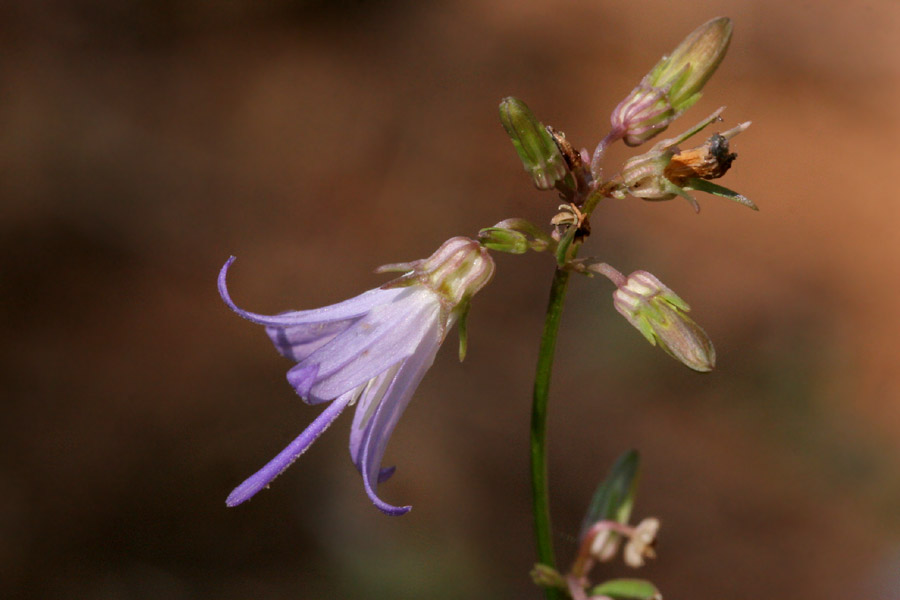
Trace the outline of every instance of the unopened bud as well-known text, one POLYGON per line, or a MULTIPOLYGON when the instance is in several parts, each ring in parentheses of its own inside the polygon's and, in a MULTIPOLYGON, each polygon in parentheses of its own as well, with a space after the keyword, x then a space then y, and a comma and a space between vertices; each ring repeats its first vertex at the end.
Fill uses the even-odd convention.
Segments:
POLYGON ((650 83, 655 88, 668 88, 669 101, 675 110, 680 113, 688 108, 698 100, 705 84, 712 76, 725 56, 730 43, 733 27, 731 20, 723 16, 711 20, 696 29, 684 39, 671 55, 662 59, 649 75, 650 83))
POLYGON ((534 583, 539 586, 544 587, 553 587, 565 589, 566 585, 565 578, 554 568, 545 564, 537 563, 531 571, 530 574, 534 583))
POLYGON ((478 235, 478 239, 483 246, 490 249, 516 254, 520 254, 530 250, 538 252, 542 252, 555 245, 554 240, 542 230, 527 220, 519 218, 510 218, 497 223, 491 227, 482 229, 478 235))
POLYGON ((489 249, 514 254, 524 254, 529 248, 529 244, 525 235, 521 232, 495 227, 482 229, 478 236, 481 245, 489 249))
POLYGON ((690 368, 702 372, 711 371, 715 365, 715 348, 703 329, 687 316, 691 308, 670 289, 663 284, 653 275, 645 271, 637 271, 628 276, 627 280, 613 294, 615 308, 653 345, 658 345, 666 352, 690 368))
POLYGON ((499 109, 501 123, 511 140, 527 172, 531 174, 536 187, 542 190, 552 189, 556 182, 564 178, 567 174, 566 164, 562 154, 545 126, 538 121, 525 103, 515 97, 506 97, 500 104, 499 109))
POLYGON ((720 17, 703 24, 691 33, 669 56, 665 56, 629 95, 616 107, 611 116, 614 137, 623 139, 628 146, 638 146, 657 135, 701 97, 703 87, 716 70, 724 57, 730 42, 733 27, 729 18, 720 17))

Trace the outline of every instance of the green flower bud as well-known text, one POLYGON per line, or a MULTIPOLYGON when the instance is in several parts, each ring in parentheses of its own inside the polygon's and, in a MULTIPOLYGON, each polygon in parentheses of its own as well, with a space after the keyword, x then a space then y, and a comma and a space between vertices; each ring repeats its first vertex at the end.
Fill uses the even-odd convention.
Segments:
POLYGON ((715 350, 712 343, 703 329, 687 316, 690 309, 688 305, 653 275, 645 271, 637 271, 628 276, 627 280, 613 294, 615 309, 641 332, 652 345, 658 345, 666 352, 690 368, 702 372, 711 371, 715 365, 715 350))
POLYGON ((628 146, 640 145, 664 131, 672 122, 701 97, 702 89, 722 61, 729 45, 733 28, 730 19, 721 17, 712 20, 699 27, 680 43, 670 56, 665 56, 629 95, 616 107, 611 116, 612 136, 617 139, 622 138, 628 146))
POLYGON ((500 104, 499 108, 501 124, 510 137, 526 171, 531 174, 537 188, 543 190, 552 189, 556 183, 567 175, 566 165, 562 154, 548 131, 536 118, 525 103, 515 97, 506 97, 500 104))
POLYGON ((479 241, 484 247, 494 250, 515 254, 520 254, 530 250, 541 253, 549 248, 555 248, 556 242, 538 227, 524 219, 518 218, 511 218, 502 221, 489 228, 482 229, 477 236, 479 241))
POLYGON ((649 75, 649 84, 655 88, 668 89, 667 95, 670 103, 676 112, 681 113, 695 103, 699 98, 703 87, 714 73, 723 59, 730 43, 733 27, 730 18, 720 17, 711 20, 696 29, 684 39, 671 55, 662 59, 649 75))
POLYGON ((523 254, 529 249, 529 245, 526 235, 520 232, 496 227, 482 229, 479 233, 478 239, 481 244, 488 249, 514 254, 523 254))

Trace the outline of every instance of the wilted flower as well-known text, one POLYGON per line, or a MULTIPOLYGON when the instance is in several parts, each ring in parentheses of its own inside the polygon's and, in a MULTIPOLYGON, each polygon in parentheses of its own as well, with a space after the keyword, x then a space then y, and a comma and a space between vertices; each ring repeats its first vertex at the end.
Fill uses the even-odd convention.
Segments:
POLYGON ((612 560, 618 550, 621 539, 620 535, 608 528, 598 532, 591 544, 590 549, 590 554, 597 560, 601 562, 606 562, 612 560))
POLYGON ((381 463, 389 437, 451 327, 465 312, 471 297, 493 277, 494 263, 487 251, 472 239, 456 237, 445 242, 429 259, 389 266, 380 270, 404 270, 406 274, 392 282, 335 305, 313 310, 287 312, 269 317, 239 309, 231 299, 226 286, 226 274, 235 257, 228 259, 218 278, 219 291, 226 304, 245 319, 266 326, 266 331, 280 353, 298 363, 288 371, 287 379, 304 401, 310 404, 332 402, 287 448, 233 491, 225 503, 235 507, 261 490, 303 453, 348 405, 357 404, 350 437, 350 456, 363 477, 366 492, 376 506, 389 515, 402 515, 412 507, 395 507, 378 498, 375 486, 393 473, 393 468, 381 469, 381 463))
POLYGON ((655 558, 655 552, 653 547, 660 524, 659 520, 651 517, 643 520, 635 529, 629 541, 624 548, 623 555, 625 561, 629 566, 637 568, 643 566, 646 558, 655 558))
POLYGON ((657 344, 670 355, 692 369, 703 372, 711 371, 715 365, 715 348, 703 329, 687 316, 690 307, 670 289, 663 284, 653 275, 645 271, 635 271, 625 281, 613 294, 615 308, 653 345, 657 344))
POLYGON ((709 117, 678 137, 659 141, 650 151, 627 160, 622 171, 622 190, 616 194, 622 198, 626 194, 646 200, 655 201, 672 199, 681 196, 687 200, 698 213, 700 206, 688 190, 697 190, 727 198, 755 210, 759 210, 750 199, 734 191, 709 181, 721 177, 729 170, 737 154, 730 151, 729 140, 750 127, 750 122, 743 123, 722 133, 715 133, 701 146, 682 151, 678 148, 679 144, 697 133, 718 118, 723 109, 719 109, 709 117))
POLYGON ((668 56, 664 57, 630 94, 616 107, 611 116, 612 131, 610 135, 616 139, 623 139, 629 147, 639 145, 665 130, 669 124, 701 97, 703 87, 713 74, 724 57, 729 45, 733 27, 729 18, 720 17, 707 22, 696 29, 668 56))

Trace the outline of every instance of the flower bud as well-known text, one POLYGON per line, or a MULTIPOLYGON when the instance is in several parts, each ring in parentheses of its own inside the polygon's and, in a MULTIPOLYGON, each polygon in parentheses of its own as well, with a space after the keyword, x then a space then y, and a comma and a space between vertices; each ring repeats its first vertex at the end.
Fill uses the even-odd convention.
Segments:
POLYGON ((552 189, 556 182, 564 178, 567 172, 564 158, 549 132, 536 118, 525 103, 515 97, 506 97, 499 105, 501 123, 511 140, 527 172, 531 173, 536 187, 542 190, 552 189))
POLYGON ((669 56, 665 56, 629 95, 616 107, 611 116, 614 137, 623 139, 628 146, 640 145, 665 130, 669 124, 701 97, 703 87, 713 74, 724 57, 730 42, 733 27, 729 18, 720 17, 703 24, 691 33, 669 56))
POLYGON ((520 254, 530 250, 541 253, 551 247, 555 247, 555 243, 551 236, 527 220, 519 218, 510 218, 497 223, 493 226, 479 231, 478 240, 485 248, 516 254, 520 254))
POLYGON ((545 564, 537 563, 530 573, 533 581, 536 585, 543 587, 555 587, 565 589, 566 585, 564 577, 554 568, 545 564))
POLYGON ((481 244, 489 249, 514 254, 524 254, 529 248, 529 244, 527 238, 523 233, 513 230, 496 227, 481 229, 478 236, 481 244))
POLYGON ((715 350, 712 343, 703 329, 687 316, 690 307, 670 289, 663 284, 653 275, 645 271, 637 271, 628 276, 627 280, 613 294, 615 309, 641 332, 652 345, 658 345, 666 352, 690 368, 702 372, 711 371, 715 365, 715 350))
POLYGON ((697 28, 686 38, 680 44, 671 55, 662 59, 649 75, 650 85, 656 88, 668 88, 667 95, 672 106, 680 114, 699 99, 703 87, 714 73, 723 59, 730 43, 733 27, 730 18, 720 17, 711 20, 697 28))

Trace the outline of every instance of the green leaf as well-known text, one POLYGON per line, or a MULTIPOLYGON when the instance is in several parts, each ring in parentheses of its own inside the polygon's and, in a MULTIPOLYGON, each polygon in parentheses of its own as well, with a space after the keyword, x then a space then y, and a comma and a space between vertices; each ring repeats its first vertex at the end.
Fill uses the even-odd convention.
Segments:
POLYGON ((591 596, 607 596, 619 600, 657 600, 662 597, 658 589, 649 581, 637 579, 616 579, 607 581, 593 588, 591 592, 591 596))
POLYGON ((458 325, 459 351, 459 358, 460 362, 464 361, 467 351, 468 332, 467 327, 467 319, 470 307, 470 303, 466 302, 459 316, 458 325))
POLYGON ((639 453, 635 450, 630 450, 619 457, 613 466, 606 479, 598 485, 593 496, 587 512, 582 523, 580 536, 583 536, 594 523, 604 520, 612 520, 626 524, 630 516, 636 492, 640 463, 639 453))
POLYGON ((726 198, 748 207, 756 211, 760 209, 748 198, 730 189, 703 179, 692 178, 687 181, 686 187, 711 194, 726 198))

